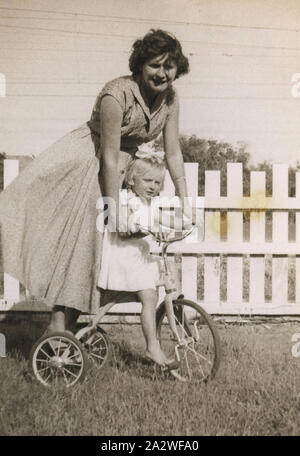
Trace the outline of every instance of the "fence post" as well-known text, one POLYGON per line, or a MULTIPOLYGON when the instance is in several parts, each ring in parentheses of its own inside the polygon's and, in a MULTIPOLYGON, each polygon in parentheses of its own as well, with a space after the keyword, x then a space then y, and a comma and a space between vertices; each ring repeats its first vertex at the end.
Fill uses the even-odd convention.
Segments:
MULTIPOLYGON (((20 299, 20 291, 19 282, 8 274, 4 272, 4 300, 14 302, 18 302, 20 299)), ((19 161, 14 159, 4 159, 4 174, 3 178, 4 184, 4 188, 8 186, 19 174, 19 161)))

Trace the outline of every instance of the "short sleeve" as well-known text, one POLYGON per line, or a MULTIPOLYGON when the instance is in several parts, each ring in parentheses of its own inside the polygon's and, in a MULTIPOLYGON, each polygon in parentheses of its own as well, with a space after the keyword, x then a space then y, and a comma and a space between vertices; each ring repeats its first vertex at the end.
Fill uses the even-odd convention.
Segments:
POLYGON ((98 102, 100 103, 102 98, 107 95, 109 95, 113 97, 119 104, 123 112, 125 111, 125 100, 126 100, 124 87, 123 89, 122 84, 122 83, 120 79, 116 79, 109 82, 105 85, 100 93, 98 98, 98 102))

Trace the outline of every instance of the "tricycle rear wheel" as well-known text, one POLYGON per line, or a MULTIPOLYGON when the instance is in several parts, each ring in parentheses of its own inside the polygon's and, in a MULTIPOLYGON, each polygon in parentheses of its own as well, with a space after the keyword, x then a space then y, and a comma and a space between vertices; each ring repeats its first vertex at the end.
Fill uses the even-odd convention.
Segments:
POLYGON ((55 386, 64 385, 68 387, 73 386, 77 383, 82 381, 86 374, 88 359, 87 355, 82 345, 72 334, 65 332, 52 332, 44 335, 35 343, 31 350, 29 358, 29 365, 36 379, 45 386, 55 386))

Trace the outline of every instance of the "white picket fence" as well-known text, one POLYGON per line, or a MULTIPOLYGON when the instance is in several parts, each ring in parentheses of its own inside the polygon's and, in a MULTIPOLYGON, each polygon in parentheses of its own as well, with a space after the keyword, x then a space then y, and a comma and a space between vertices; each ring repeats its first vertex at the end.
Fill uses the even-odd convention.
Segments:
MULTIPOLYGON (((266 197, 266 179, 265 172, 251 172, 250 181, 250 197, 243 197, 243 172, 241 163, 227 163, 227 196, 220 196, 220 171, 205 171, 205 198, 198 198, 198 163, 185 164, 189 194, 198 206, 204 205, 205 215, 205 237, 200 241, 194 236, 193 242, 179 242, 168 248, 171 253, 176 253, 182 268, 182 291, 186 298, 197 301, 210 313, 226 315, 260 315, 300 315, 300 280, 296 280, 300 272, 300 215, 300 173, 296 173, 296 197, 288 197, 288 164, 273 165, 273 197, 266 197), (272 240, 266 239, 266 211, 272 212, 272 240), (221 235, 221 211, 227 215, 227 236, 225 240, 221 235), (245 224, 242 217, 246 211, 250 214, 250 222, 249 239, 244 238, 245 224), (296 236, 289 240, 289 212, 295 213, 293 228, 296 236)), ((4 273, 4 295, 0 303, 0 311, 14 309, 14 304, 20 300, 20 283, 4 273)), ((8 185, 18 174, 19 170, 18 159, 5 159, 4 164, 4 186, 8 185)), ((139 303, 119 304, 114 308, 115 312, 135 312, 139 310, 139 303)), ((174 196, 174 188, 169 176, 167 176, 163 195, 174 196)), ((33 310, 28 304, 27 309, 33 310)))

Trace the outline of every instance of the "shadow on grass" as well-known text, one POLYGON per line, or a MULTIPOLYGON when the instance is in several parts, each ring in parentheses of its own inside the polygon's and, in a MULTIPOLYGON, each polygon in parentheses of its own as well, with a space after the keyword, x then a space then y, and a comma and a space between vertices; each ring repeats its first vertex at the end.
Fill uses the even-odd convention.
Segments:
POLYGON ((43 334, 48 324, 44 322, 32 321, 29 319, 17 319, 13 316, 8 315, 4 320, 0 322, 0 332, 5 335, 6 343, 6 354, 13 358, 18 359, 23 358, 28 359, 32 347, 37 340, 43 334))
POLYGON ((175 380, 168 371, 163 371, 160 366, 159 366, 141 354, 132 349, 130 345, 126 342, 118 342, 112 341, 111 345, 112 355, 110 363, 111 367, 115 368, 121 374, 126 374, 131 377, 139 378, 145 380, 161 380, 168 379, 175 380))
MULTIPOLYGON (((147 379, 153 378, 153 371, 156 369, 153 362, 144 356, 131 346, 126 337, 116 340, 118 336, 112 332, 105 330, 101 327, 102 331, 106 334, 110 343, 109 348, 109 356, 107 365, 116 370, 121 374, 127 374, 135 377, 147 379)), ((83 323, 77 323, 77 331, 86 325, 83 323)))
MULTIPOLYGON (((147 380, 162 380, 168 378, 174 378, 167 372, 162 372, 161 368, 144 356, 125 339, 117 340, 109 332, 107 335, 110 341, 110 354, 108 362, 105 369, 110 368, 115 369, 119 374, 147 380)), ((6 339, 6 352, 8 356, 18 361, 22 360, 28 361, 31 349, 35 343, 43 334, 48 325, 48 321, 36 321, 26 317, 17 319, 13 316, 7 316, 4 321, 0 321, 0 333, 4 334, 6 339)), ((28 374, 26 369, 24 372, 25 378, 28 374)), ((86 324, 79 324, 78 329, 86 324)))

